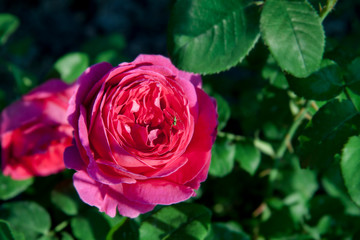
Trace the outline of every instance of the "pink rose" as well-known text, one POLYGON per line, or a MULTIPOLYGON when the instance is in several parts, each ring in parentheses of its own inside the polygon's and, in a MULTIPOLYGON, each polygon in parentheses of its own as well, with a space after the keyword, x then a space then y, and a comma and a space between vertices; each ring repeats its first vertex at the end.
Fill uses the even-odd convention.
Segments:
POLYGON ((73 177, 75 187, 83 201, 98 208, 112 217, 116 215, 116 209, 124 216, 134 217, 151 210, 158 204, 171 204, 183 201, 195 195, 194 190, 199 188, 201 182, 206 179, 211 157, 211 148, 216 136, 217 118, 215 103, 201 88, 201 77, 175 68, 167 58, 155 55, 140 55, 132 63, 123 63, 115 67, 107 63, 96 64, 86 70, 79 79, 79 88, 70 101, 69 114, 69 122, 74 128, 75 145, 66 149, 64 157, 66 167, 77 170, 73 177))
POLYGON ((4 175, 9 175, 14 179, 20 180, 29 178, 33 176, 45 176, 59 172, 65 168, 63 161, 63 155, 65 148, 71 145, 72 135, 72 127, 67 123, 66 114, 69 99, 74 91, 74 87, 69 86, 60 80, 54 79, 44 83, 3 110, 1 114, 0 130, 2 153, 2 170, 4 175))

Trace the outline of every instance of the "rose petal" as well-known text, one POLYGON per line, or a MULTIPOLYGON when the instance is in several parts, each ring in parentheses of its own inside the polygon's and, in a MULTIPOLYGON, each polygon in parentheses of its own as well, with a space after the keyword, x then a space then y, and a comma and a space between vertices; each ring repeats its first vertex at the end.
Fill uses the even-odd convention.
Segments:
POLYGON ((31 122, 39 121, 42 114, 43 109, 41 104, 34 102, 17 101, 12 104, 3 110, 1 114, 0 124, 1 124, 0 134, 3 134, 9 131, 12 131, 21 126, 27 124, 31 122))
POLYGON ((132 184, 137 182, 134 178, 126 177, 122 175, 116 174, 111 174, 114 172, 106 172, 101 170, 99 166, 96 162, 90 162, 87 168, 87 171, 90 177, 92 177, 95 181, 102 182, 100 183, 111 185, 123 183, 132 184))
POLYGON ((147 204, 162 204, 166 205, 180 202, 186 200, 195 194, 193 190, 189 187, 171 182, 163 179, 150 179, 145 181, 139 181, 135 184, 123 184, 123 192, 124 196, 140 203, 147 204))
POLYGON ((190 73, 178 70, 171 62, 170 59, 160 55, 148 55, 140 54, 132 63, 141 64, 148 62, 153 64, 154 66, 147 67, 147 69, 151 69, 155 66, 159 66, 168 68, 172 72, 174 76, 177 76, 176 80, 177 80, 184 91, 187 98, 189 102, 189 106, 192 113, 195 118, 197 118, 197 95, 194 87, 201 87, 201 75, 197 74, 190 73))
POLYGON ((188 162, 188 160, 185 156, 181 156, 181 157, 169 162, 160 168, 159 170, 150 172, 151 173, 145 174, 151 178, 156 178, 165 177, 175 172, 182 167, 188 162))
POLYGON ((84 170, 86 166, 81 157, 77 147, 74 145, 71 146, 66 148, 64 152, 64 162, 66 167, 71 169, 78 170, 76 171, 84 170))
POLYGON ((88 130, 86 120, 86 109, 82 106, 80 106, 80 115, 78 121, 78 129, 79 139, 81 143, 81 146, 85 149, 87 156, 90 161, 94 161, 94 157, 90 147, 90 144, 88 134, 88 130))
POLYGON ((98 207, 100 211, 105 212, 110 216, 113 217, 116 215, 116 207, 117 207, 121 215, 133 218, 137 217, 139 214, 144 213, 150 211, 154 208, 154 205, 135 202, 129 200, 122 195, 122 184, 114 185, 116 188, 99 183, 93 180, 85 171, 79 171, 73 175, 74 185, 81 199, 89 205, 98 207))
POLYGON ((213 102, 211 98, 201 89, 197 89, 197 91, 199 102, 199 107, 200 111, 195 128, 193 137, 184 155, 188 158, 187 162, 183 167, 173 174, 166 178, 170 180, 176 182, 180 184, 184 184, 193 180, 197 183, 194 183, 197 188, 200 182, 206 179, 203 173, 209 165, 211 157, 211 149, 212 145, 215 140, 216 131, 217 125, 217 115, 215 107, 213 102), (197 180, 193 179, 197 178, 197 180))
MULTIPOLYGON (((28 93, 29 94, 24 95, 23 99, 27 101, 30 101, 36 99, 36 100, 46 98, 52 98, 54 94, 59 94, 59 92, 64 91, 67 89, 69 89, 69 85, 59 79, 50 79, 44 83, 28 93)), ((69 96, 72 94, 70 92, 69 96)), ((72 91, 74 90, 69 90, 72 91)))
POLYGON ((79 115, 78 107, 81 102, 89 93, 95 83, 101 79, 107 73, 113 68, 111 64, 104 62, 93 65, 86 69, 84 73, 79 77, 78 82, 79 86, 74 94, 71 98, 69 102, 69 107, 67 111, 68 120, 70 124, 77 130, 77 119, 79 115))

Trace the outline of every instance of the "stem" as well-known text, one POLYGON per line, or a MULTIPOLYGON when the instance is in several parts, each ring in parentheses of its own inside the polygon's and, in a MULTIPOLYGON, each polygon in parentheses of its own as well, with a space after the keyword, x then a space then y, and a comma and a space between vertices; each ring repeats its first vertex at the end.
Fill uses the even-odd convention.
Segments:
POLYGON ((62 230, 67 227, 68 223, 68 221, 64 220, 66 221, 64 221, 60 223, 54 228, 54 232, 60 232, 62 230))
POLYGON ((275 155, 275 159, 281 159, 285 153, 285 152, 291 141, 298 128, 301 124, 303 120, 304 120, 307 113, 307 107, 304 107, 295 118, 294 122, 293 123, 289 129, 286 135, 277 151, 275 155))
POLYGON ((273 188, 273 183, 276 178, 277 178, 280 161, 283 157, 285 153, 288 146, 291 145, 291 141, 295 134, 298 128, 306 117, 308 110, 311 105, 311 102, 306 102, 305 105, 296 116, 294 120, 282 142, 275 155, 274 160, 274 165, 272 169, 271 170, 269 177, 270 184, 269 189, 270 195, 272 194, 273 188))
POLYGON ((334 8, 338 0, 327 0, 327 4, 320 10, 320 16, 322 22, 327 16, 334 8))
POLYGON ((359 111, 358 106, 357 108, 357 103, 356 105, 349 93, 347 88, 344 88, 344 92, 348 100, 350 100, 352 104, 357 111, 359 111))
MULTIPOLYGON (((270 156, 270 157, 274 158, 275 154, 275 153, 270 143, 263 141, 257 138, 253 140, 254 146, 263 153, 270 156)), ((218 137, 224 137, 232 141, 236 141, 240 142, 250 138, 243 137, 245 136, 238 135, 231 133, 219 131, 217 134, 218 137)))
POLYGON ((244 136, 238 135, 231 133, 219 131, 217 134, 218 137, 225 137, 230 140, 239 141, 243 141, 247 139, 244 136))
POLYGON ((110 230, 106 236, 106 240, 112 240, 113 238, 113 236, 117 230, 125 224, 125 222, 129 220, 129 218, 127 217, 123 217, 119 222, 119 223, 110 229, 110 230))

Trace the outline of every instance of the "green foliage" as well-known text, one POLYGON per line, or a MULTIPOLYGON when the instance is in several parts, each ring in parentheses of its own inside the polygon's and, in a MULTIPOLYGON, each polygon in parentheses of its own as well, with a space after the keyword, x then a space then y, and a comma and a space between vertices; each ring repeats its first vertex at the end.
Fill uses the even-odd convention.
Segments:
POLYGON ((243 141, 245 142, 240 142, 236 144, 236 149, 235 158, 243 169, 249 173, 249 174, 254 175, 256 171, 259 166, 261 159, 261 154, 259 150, 255 147, 253 143, 249 141, 243 141))
POLYGON ((91 39, 83 44, 82 49, 83 52, 87 53, 90 59, 92 64, 98 63, 103 61, 108 62, 114 65, 116 65, 126 60, 122 53, 126 45, 124 37, 121 34, 115 33, 110 35, 100 36, 91 39))
POLYGON ((12 231, 12 230, 9 225, 6 221, 0 220, 0 239, 7 240, 16 240, 16 239, 13 234, 12 231))
POLYGON ((307 77, 319 68, 324 50, 324 33, 320 19, 310 4, 303 0, 296 0, 292 1, 284 0, 267 0, 262 11, 261 16, 260 25, 262 37, 281 68, 297 77, 307 77))
POLYGON ((1 181, 0 188, 0 199, 3 200, 8 200, 16 196, 27 189, 33 182, 33 179, 29 179, 21 181, 18 181, 14 180, 10 177, 0 174, 0 183, 1 181))
POLYGON ((53 204, 67 215, 73 216, 74 215, 78 214, 79 210, 79 202, 80 202, 75 191, 75 190, 71 184, 72 183, 66 182, 61 183, 63 184, 58 185, 58 187, 52 190, 51 195, 51 200, 53 204))
POLYGON ((282 89, 286 89, 288 88, 288 84, 284 73, 282 72, 280 68, 276 63, 274 58, 270 55, 267 60, 266 64, 262 70, 262 77, 266 79, 269 79, 270 84, 274 86, 282 89))
POLYGON ((104 214, 100 214, 97 209, 93 208, 84 211, 71 219, 71 228, 74 235, 77 239, 82 240, 98 240, 107 239, 107 235, 114 225, 120 221, 121 221, 122 217, 116 216, 114 220, 104 214))
POLYGON ((20 23, 17 17, 13 15, 5 13, 1 13, 0 16, 0 43, 2 44, 6 43, 11 34, 17 29, 20 23))
POLYGON ((326 104, 316 113, 311 121, 304 130, 300 137, 302 152, 301 154, 302 158, 302 162, 305 166, 308 165, 315 167, 324 168, 331 162, 335 154, 340 153, 342 147, 346 142, 349 136, 356 134, 359 130, 360 122, 359 114, 350 100, 345 100, 341 101, 337 100, 332 100, 326 104))
POLYGON ((120 239, 133 240, 138 240, 139 238, 139 227, 137 223, 133 220, 125 218, 123 218, 120 222, 113 227, 111 229, 107 235, 106 240, 116 240, 120 239))
POLYGON ((297 95, 303 97, 307 99, 320 100, 320 101, 332 99, 333 98, 340 94, 343 89, 344 84, 342 76, 342 72, 339 66, 333 61, 324 58, 319 70, 312 74, 308 77, 302 79, 289 76, 288 78, 290 89, 294 91, 297 95))
POLYGON ((209 172, 212 176, 222 177, 228 174, 232 171, 234 164, 235 157, 236 147, 232 142, 227 139, 224 139, 218 138, 212 149, 212 159, 210 167, 209 172))
POLYGON ((226 101, 221 95, 217 94, 213 97, 215 97, 217 105, 218 116, 218 120, 219 124, 218 125, 218 129, 219 131, 223 129, 226 125, 228 120, 229 120, 231 111, 229 104, 226 101))
POLYGON ((215 240, 219 239, 234 240, 249 240, 251 239, 242 229, 236 222, 230 222, 224 223, 220 222, 216 222, 211 225, 211 230, 206 238, 206 240, 215 240))
POLYGON ((65 55, 58 60, 57 61, 54 65, 54 68, 59 72, 61 79, 68 83, 71 83, 77 80, 77 79, 81 74, 89 65, 89 59, 87 55, 83 53, 79 52, 73 52, 75 53, 70 53, 65 55))
POLYGON ((41 236, 48 234, 51 224, 51 220, 49 215, 47 211, 41 206, 34 202, 26 201, 17 201, 19 202, 4 203, 0 208, 0 218, 5 220, 9 222, 13 228, 13 231, 17 232, 24 235, 26 239, 35 239, 41 236))
POLYGON ((11 72, 16 83, 17 91, 18 89, 19 94, 24 94, 28 92, 36 85, 36 81, 34 78, 34 77, 27 73, 23 70, 15 65, 10 63, 8 63, 7 66, 9 72, 11 72))
POLYGON ((348 69, 346 77, 346 81, 347 85, 351 90, 357 94, 360 94, 360 57, 359 57, 350 62, 352 63, 348 65, 348 69))
POLYGON ((341 161, 341 168, 344 179, 345 184, 348 190, 350 195, 356 204, 360 205, 360 178, 358 172, 360 165, 360 137, 356 136, 350 138, 350 139, 346 144, 343 150, 341 161))
POLYGON ((168 35, 168 48, 172 60, 179 68, 190 72, 194 72, 206 74, 214 73, 226 70, 238 64, 248 53, 253 47, 259 37, 259 22, 258 10, 252 1, 248 0, 229 0, 225 1, 219 0, 182 0, 175 3, 173 7, 170 19, 168 35))
POLYGON ((210 227, 211 212, 204 206, 193 204, 182 203, 176 205, 165 207, 147 217, 142 223, 140 227, 140 240, 181 239, 197 240, 204 239, 206 236, 210 227))

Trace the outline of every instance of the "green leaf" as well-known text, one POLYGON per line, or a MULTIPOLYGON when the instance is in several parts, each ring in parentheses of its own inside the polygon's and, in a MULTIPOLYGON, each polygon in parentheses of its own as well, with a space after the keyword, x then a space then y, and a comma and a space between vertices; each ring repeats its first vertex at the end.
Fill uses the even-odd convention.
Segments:
POLYGON ((295 224, 292 218, 291 213, 288 207, 284 205, 280 199, 270 199, 267 203, 268 206, 271 211, 270 217, 260 224, 261 233, 259 234, 267 236, 270 239, 277 239, 275 238, 270 238, 270 236, 272 237, 276 237, 281 238, 279 237, 287 236, 293 232, 294 226, 295 224), (273 206, 272 207, 273 203, 271 202, 273 202, 277 205, 273 206), (279 200, 275 202, 274 200, 279 200))
POLYGON ((54 205, 66 214, 72 216, 77 214, 79 209, 78 200, 79 200, 75 190, 72 184, 68 184, 68 182, 64 182, 60 184, 51 192, 51 200, 54 205))
MULTIPOLYGON (((327 194, 327 195, 340 200, 343 209, 337 210, 346 214, 355 216, 356 215, 360 216, 360 209, 351 199, 346 188, 343 175, 341 171, 341 159, 328 166, 322 177, 321 182, 322 185, 327 194)), ((329 212, 326 207, 323 211, 329 214, 329 212)), ((338 211, 333 210, 334 213, 338 211)))
POLYGON ((140 229, 140 240, 178 239, 200 240, 205 238, 208 233, 210 226, 211 211, 205 207, 201 205, 185 203, 165 207, 154 213, 142 222, 140 229))
POLYGON ((3 200, 7 200, 12 198, 16 196, 27 189, 33 182, 32 178, 26 180, 18 181, 12 179, 11 177, 5 176, 1 173, 0 174, 0 199, 3 200))
POLYGON ((63 80, 68 83, 71 83, 77 80, 77 79, 81 74, 89 65, 89 58, 87 54, 79 52, 73 52, 75 53, 70 53, 63 56, 55 62, 54 67, 59 73, 62 80, 63 80))
POLYGON ((92 38, 88 41, 82 46, 81 50, 89 55, 92 63, 98 63, 104 61, 109 62, 114 65, 116 65, 125 60, 122 54, 123 49, 126 47, 126 42, 124 36, 118 33, 115 33, 107 35, 92 38))
POLYGON ((274 58, 270 55, 269 56, 266 63, 266 64, 263 68, 261 73, 263 78, 268 79, 271 85, 275 86, 275 87, 283 89, 287 89, 288 87, 288 83, 284 74, 276 63, 274 58))
POLYGON ((15 237, 13 235, 12 230, 9 225, 8 222, 5 221, 0 219, 0 239, 5 240, 15 240, 15 237))
POLYGON ((330 101, 321 107, 304 130, 299 138, 301 144, 300 147, 300 153, 302 165, 306 166, 310 165, 311 167, 324 168, 333 160, 335 154, 339 153, 349 137, 358 133, 360 125, 360 118, 358 113, 351 101, 347 100, 340 101, 335 99, 330 101))
POLYGON ((49 215, 47 211, 41 206, 34 202, 24 201, 5 203, 0 207, 0 218, 5 220, 9 222, 15 232, 23 233, 26 239, 36 239, 41 236, 45 235, 49 232, 51 224, 51 220, 49 215))
POLYGON ((358 57, 354 59, 348 67, 347 69, 346 80, 347 86, 354 92, 359 95, 360 95, 360 57, 358 57))
POLYGON ((218 125, 218 129, 219 131, 223 129, 226 125, 228 120, 229 120, 231 114, 231 110, 229 105, 225 99, 220 95, 219 94, 215 94, 214 96, 216 100, 217 104, 218 116, 218 120, 219 124, 218 125))
POLYGON ((18 90, 20 94, 24 94, 28 92, 33 88, 36 86, 36 79, 32 76, 21 69, 15 65, 11 63, 10 62, 7 66, 9 71, 13 76, 15 80, 17 86, 17 90, 18 90))
POLYGON ((6 42, 12 33, 17 29, 19 25, 19 21, 17 17, 13 15, 5 13, 1 13, 3 14, 0 14, 0 43, 2 44, 6 43, 6 42))
POLYGON ((341 159, 341 168, 346 188, 348 189, 349 194, 355 203, 360 206, 360 177, 359 173, 360 165, 360 136, 355 136, 351 137, 344 147, 341 159))
POLYGON ((61 232, 61 236, 62 236, 61 240, 74 240, 74 239, 69 233, 65 232, 61 232))
POLYGON ((112 221, 120 222, 122 218, 117 216, 112 220, 110 222, 106 215, 100 213, 96 208, 91 208, 71 219, 71 225, 72 231, 75 237, 80 240, 105 240, 112 226, 112 221))
POLYGON ((212 175, 218 177, 222 177, 228 174, 232 171, 234 164, 234 162, 236 147, 232 142, 227 139, 222 138, 218 138, 213 146, 212 151, 212 155, 210 167, 209 172, 212 175))
POLYGON ((279 173, 275 183, 275 187, 286 195, 289 196, 296 194, 304 200, 302 201, 307 201, 311 199, 319 188, 315 171, 308 169, 301 169, 299 163, 299 159, 295 156, 294 156, 286 160, 288 165, 287 168, 283 169, 279 173))
POLYGON ((236 144, 236 151, 235 158, 243 169, 249 173, 250 175, 254 175, 260 163, 261 159, 261 154, 259 150, 255 147, 253 142, 245 141, 244 142, 240 142, 236 144))
POLYGON ((267 0, 261 13, 260 26, 262 37, 281 68, 286 71, 297 77, 307 77, 319 68, 324 50, 324 33, 319 16, 309 3, 303 0, 267 0))
POLYGON ((139 240, 139 227, 135 221, 131 219, 127 218, 123 218, 121 221, 112 228, 111 229, 107 235, 106 240, 116 240, 120 239, 133 240, 139 240))
POLYGON ((289 76, 288 81, 291 90, 292 90, 299 96, 303 97, 307 99, 320 100, 328 100, 337 96, 342 90, 344 84, 342 78, 342 73, 340 68, 333 60, 324 59, 321 64, 320 69, 306 78, 301 79, 289 76))
POLYGON ((249 240, 251 239, 249 235, 245 233, 239 225, 235 222, 230 222, 224 223, 220 222, 216 222, 211 224, 211 230, 206 238, 206 240, 216 240, 220 239, 233 240, 249 240))
POLYGON ((194 72, 206 74, 215 73, 226 70, 236 65, 246 56, 256 43, 259 37, 259 10, 253 2, 249 0, 182 0, 175 3, 173 7, 170 19, 168 33, 168 49, 173 63, 179 68, 190 72, 194 72))

